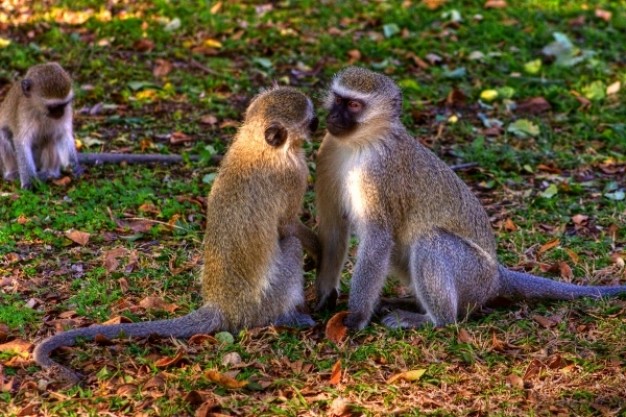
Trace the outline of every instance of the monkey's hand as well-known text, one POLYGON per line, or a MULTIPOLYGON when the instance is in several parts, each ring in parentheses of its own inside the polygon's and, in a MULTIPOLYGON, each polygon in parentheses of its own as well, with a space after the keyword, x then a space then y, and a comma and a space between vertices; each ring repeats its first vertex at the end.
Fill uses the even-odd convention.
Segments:
POLYGON ((279 237, 281 239, 292 236, 297 236, 298 229, 297 224, 293 223, 289 223, 281 225, 280 225, 278 229, 279 237))
POLYGON ((338 293, 337 289, 333 288, 328 292, 324 294, 318 292, 317 299, 318 300, 314 311, 318 312, 327 309, 331 310, 335 309, 338 297, 338 293))

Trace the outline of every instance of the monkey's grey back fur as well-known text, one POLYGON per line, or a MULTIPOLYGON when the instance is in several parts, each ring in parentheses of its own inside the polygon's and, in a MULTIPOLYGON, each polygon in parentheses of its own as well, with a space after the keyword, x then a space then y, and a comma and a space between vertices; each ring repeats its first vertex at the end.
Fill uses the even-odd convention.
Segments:
POLYGON ((408 134, 400 119, 401 91, 389 77, 360 68, 351 67, 340 72, 333 80, 326 102, 330 112, 327 120, 328 132, 318 152, 316 194, 322 255, 316 283, 319 307, 334 299, 338 287, 341 269, 346 257, 350 230, 355 231, 360 240, 351 283, 348 315, 344 323, 354 329, 361 329, 368 323, 376 306, 387 274, 393 274, 410 286, 423 313, 396 310, 382 319, 390 327, 417 327, 429 322, 438 325, 452 323, 493 299, 504 297, 512 299, 570 299, 583 296, 596 297, 626 293, 626 287, 579 286, 512 271, 498 264, 495 239, 486 211, 466 184, 437 156, 408 134))

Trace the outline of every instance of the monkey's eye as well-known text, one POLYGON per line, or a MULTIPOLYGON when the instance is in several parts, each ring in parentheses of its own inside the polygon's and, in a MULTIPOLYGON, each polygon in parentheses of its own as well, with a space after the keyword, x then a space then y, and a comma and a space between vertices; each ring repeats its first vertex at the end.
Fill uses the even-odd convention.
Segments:
POLYGON ((362 105, 360 102, 354 100, 350 100, 348 103, 348 108, 350 112, 356 113, 361 111, 363 106, 362 105))
POLYGON ((344 101, 343 100, 341 97, 337 96, 335 98, 335 104, 340 104, 344 101))

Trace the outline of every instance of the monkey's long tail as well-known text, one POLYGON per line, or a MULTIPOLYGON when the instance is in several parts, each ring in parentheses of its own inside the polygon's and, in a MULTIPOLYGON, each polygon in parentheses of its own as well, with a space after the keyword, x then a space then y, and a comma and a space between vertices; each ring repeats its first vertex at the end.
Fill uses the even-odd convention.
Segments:
POLYGON ((614 296, 620 294, 626 294, 626 286, 583 286, 560 282, 545 278, 525 273, 513 271, 499 266, 502 287, 500 291, 500 296, 515 299, 540 300, 570 300, 581 297, 589 297, 598 298, 608 296, 614 296))
POLYGON ((68 383, 75 384, 81 379, 80 375, 52 360, 49 355, 59 347, 75 345, 77 338, 94 339, 98 334, 110 339, 123 335, 135 337, 146 337, 152 335, 158 335, 164 337, 187 338, 199 333, 210 333, 224 327, 224 321, 219 311, 211 307, 203 306, 197 310, 182 317, 172 319, 133 323, 124 323, 116 325, 97 325, 89 327, 70 330, 47 338, 37 345, 33 352, 33 360, 44 369, 52 368, 55 373, 55 377, 68 383))

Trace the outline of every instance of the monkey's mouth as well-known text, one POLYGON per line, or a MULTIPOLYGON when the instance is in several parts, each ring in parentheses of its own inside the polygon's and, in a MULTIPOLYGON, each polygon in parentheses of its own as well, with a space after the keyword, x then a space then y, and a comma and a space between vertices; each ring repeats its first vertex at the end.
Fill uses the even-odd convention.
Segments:
POLYGON ((352 124, 346 125, 334 122, 327 121, 327 130, 334 136, 340 137, 345 136, 353 132, 356 128, 356 124, 352 124))

